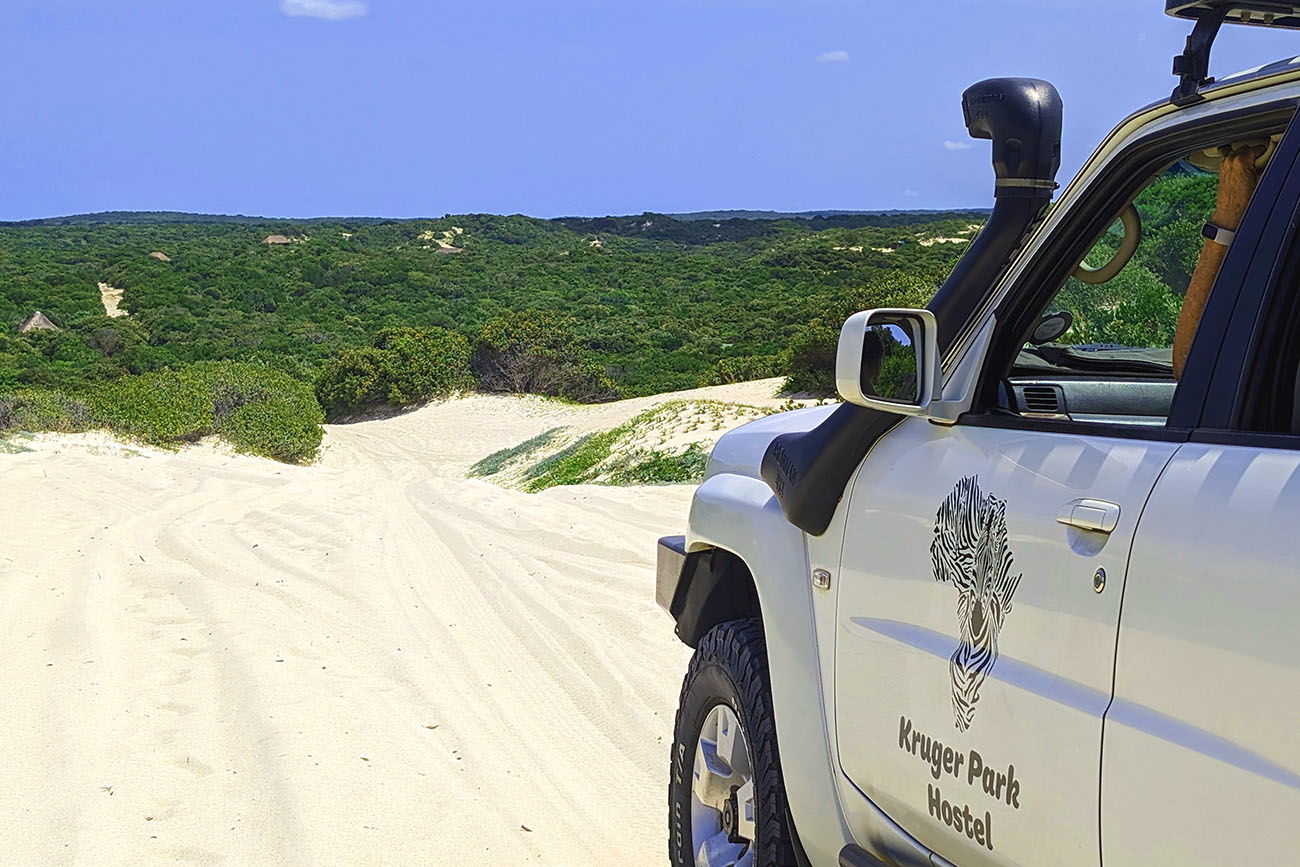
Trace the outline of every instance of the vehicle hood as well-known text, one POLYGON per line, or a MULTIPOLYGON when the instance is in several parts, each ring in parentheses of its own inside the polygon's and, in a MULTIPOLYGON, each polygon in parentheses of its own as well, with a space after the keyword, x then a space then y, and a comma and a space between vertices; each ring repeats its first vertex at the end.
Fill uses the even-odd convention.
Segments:
POLYGON ((759 479, 761 463, 768 446, 777 435, 811 430, 833 412, 838 404, 829 404, 774 414, 745 424, 723 435, 713 449, 706 468, 705 479, 722 474, 735 474, 759 479))

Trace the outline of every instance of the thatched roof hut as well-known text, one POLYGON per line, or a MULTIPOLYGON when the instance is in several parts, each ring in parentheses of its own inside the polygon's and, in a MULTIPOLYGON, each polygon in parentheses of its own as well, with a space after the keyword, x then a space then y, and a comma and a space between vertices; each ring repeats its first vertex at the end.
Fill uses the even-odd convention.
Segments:
POLYGON ((57 331, 61 330, 44 314, 38 310, 20 326, 20 332, 25 333, 35 330, 50 330, 57 331))
POLYGON ((262 243, 269 245, 288 245, 293 243, 291 239, 283 235, 276 234, 272 234, 263 239, 262 243))
POLYGON ((162 262, 167 263, 172 262, 171 258, 161 251, 154 251, 149 254, 149 256, 162 262))

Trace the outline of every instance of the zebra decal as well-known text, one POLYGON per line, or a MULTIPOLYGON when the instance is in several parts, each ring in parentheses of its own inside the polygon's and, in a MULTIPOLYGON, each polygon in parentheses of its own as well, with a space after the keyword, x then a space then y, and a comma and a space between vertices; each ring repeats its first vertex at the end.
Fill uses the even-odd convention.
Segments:
POLYGON ((1013 595, 1022 575, 1012 574, 1013 556, 1008 547, 1005 514, 1006 503, 981 490, 976 475, 960 480, 939 508, 936 517, 931 551, 934 580, 952 584, 958 591, 956 606, 961 640, 950 661, 951 695, 955 723, 958 730, 966 731, 972 723, 981 688, 998 657, 998 636, 1006 614, 1011 611, 1013 595))

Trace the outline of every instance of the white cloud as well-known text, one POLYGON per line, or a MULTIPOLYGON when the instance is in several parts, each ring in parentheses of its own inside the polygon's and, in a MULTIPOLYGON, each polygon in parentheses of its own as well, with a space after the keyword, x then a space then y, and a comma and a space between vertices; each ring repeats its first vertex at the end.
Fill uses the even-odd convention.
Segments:
POLYGON ((822 53, 816 56, 815 62, 820 63, 845 63, 850 62, 850 57, 848 52, 844 50, 834 50, 822 53))
POLYGON ((919 194, 917 191, 910 189, 904 189, 903 196, 911 198, 919 196, 919 194))
POLYGON ((964 141, 946 140, 943 143, 944 148, 949 151, 960 151, 972 149, 972 144, 964 141))
POLYGON ((283 14, 292 17, 308 17, 329 20, 340 20, 364 16, 368 10, 367 5, 359 0, 282 0, 281 7, 283 14))

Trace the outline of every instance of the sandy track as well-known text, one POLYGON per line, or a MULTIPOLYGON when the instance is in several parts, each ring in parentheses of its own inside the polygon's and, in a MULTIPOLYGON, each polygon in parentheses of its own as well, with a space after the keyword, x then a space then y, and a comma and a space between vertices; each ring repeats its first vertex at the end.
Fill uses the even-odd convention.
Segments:
MULTIPOLYGON (((2 632, 0 715, 9 749, 0 771, 0 859, 7 863, 104 864, 657 864, 665 862, 665 782, 673 709, 687 655, 653 602, 653 539, 684 524, 690 489, 574 487, 529 495, 462 477, 469 462, 561 423, 592 427, 619 422, 648 406, 645 400, 592 409, 478 396, 387 420, 328 429, 325 459, 316 467, 288 467, 200 446, 173 453, 121 447, 101 435, 39 438, 29 453, 0 456, 0 628, 2 632)), ((740 386, 707 395, 753 400, 740 386)))

